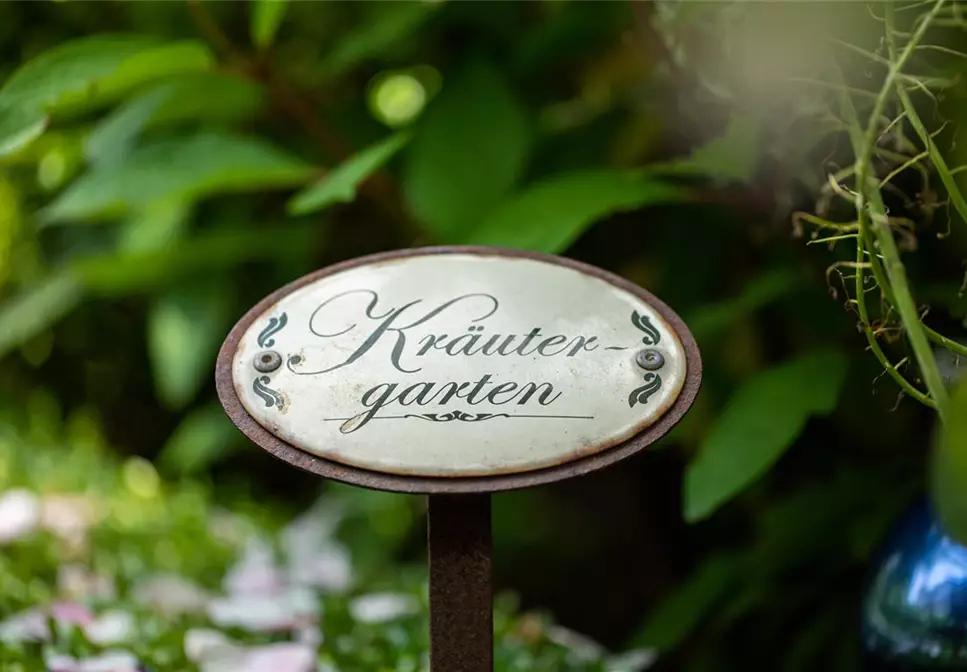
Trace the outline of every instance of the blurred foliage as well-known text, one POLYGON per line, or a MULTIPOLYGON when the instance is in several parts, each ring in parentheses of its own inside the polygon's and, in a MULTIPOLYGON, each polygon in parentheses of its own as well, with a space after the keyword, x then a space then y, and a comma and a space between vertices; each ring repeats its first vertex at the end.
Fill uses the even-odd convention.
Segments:
MULTIPOLYGON (((86 413, 121 452, 154 460, 163 474, 211 487, 216 498, 254 509, 297 506, 316 486, 248 447, 217 407, 210 374, 218 345, 236 317, 272 290, 313 269, 360 254, 415 245, 477 243, 561 253, 613 270, 654 292, 687 319, 701 345, 706 382, 688 418, 649 453, 602 474, 494 499, 497 579, 615 649, 630 642, 661 649, 660 670, 857 668, 857 608, 867 561, 893 518, 923 489, 936 414, 910 395, 957 418, 963 395, 945 412, 944 361, 956 368, 967 321, 963 279, 967 240, 961 193, 964 20, 958 3, 906 3, 893 9, 863 3, 527 2, 208 3, 209 2, 2 3, 0 18, 0 418, 14 424, 30 413, 86 413), (923 346, 930 343, 955 355, 949 362, 923 346)), ((962 520, 963 429, 954 422, 936 455, 951 520, 962 520)), ((420 555, 421 535, 403 525, 396 558, 420 555)), ((370 522, 390 530, 409 500, 399 497, 370 522)))
MULTIPOLYGON (((66 657, 88 662, 90 670, 128 670, 128 664, 109 665, 101 656, 133 656, 142 669, 164 671, 249 669, 296 670, 428 670, 426 611, 428 594, 424 569, 395 564, 395 546, 417 522, 416 506, 401 506, 401 497, 342 486, 332 488, 312 509, 287 524, 278 508, 241 501, 212 503, 208 489, 194 482, 164 482, 149 461, 137 456, 121 462, 108 449, 91 418, 76 413, 63 423, 39 409, 52 401, 39 398, 21 426, 7 425, 0 435, 0 466, 6 490, 0 498, 0 577, 0 664, 11 672, 76 669, 58 661, 66 657), (299 572, 317 566, 325 585, 307 584, 315 600, 289 615, 283 605, 277 615, 266 608, 266 600, 285 604, 291 591, 304 591, 299 572), (286 642, 313 652, 317 646, 293 636, 290 631, 316 633, 324 643, 306 665, 272 647, 286 642), (250 550, 268 539, 270 558, 261 558, 250 550), (260 653, 262 667, 241 657, 252 650, 260 653), (334 559, 345 553, 353 564, 342 570, 334 559), (386 606, 364 609, 366 600, 386 606), (46 612, 50 623, 31 617, 46 612)), ((495 671, 535 671, 638 672, 654 657, 645 651, 614 655, 590 639, 557 626, 547 614, 520 612, 513 594, 503 594, 495 602, 495 671)))

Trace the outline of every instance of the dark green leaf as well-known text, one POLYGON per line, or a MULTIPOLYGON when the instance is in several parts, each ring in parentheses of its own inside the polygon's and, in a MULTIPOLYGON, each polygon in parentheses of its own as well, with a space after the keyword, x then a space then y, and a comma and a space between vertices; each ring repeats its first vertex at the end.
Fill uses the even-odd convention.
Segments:
POLYGON ((665 651, 675 648, 706 618, 717 603, 730 593, 739 578, 742 564, 739 556, 732 554, 720 554, 711 557, 697 569, 673 594, 658 605, 649 615, 641 630, 633 639, 631 646, 653 647, 665 651))
POLYGON ((166 406, 174 410, 181 410, 194 398, 203 382, 209 378, 217 348, 228 326, 230 295, 226 287, 216 284, 190 284, 166 293, 155 302, 148 315, 147 343, 158 396, 166 406))
POLYGON ((76 276, 67 270, 53 275, 46 280, 38 283, 0 304, 0 358, 11 350, 48 328, 78 305, 82 299, 83 289, 76 276))
POLYGON ((755 176, 763 150, 760 124, 754 119, 746 117, 738 117, 732 119, 723 134, 700 147, 688 157, 667 163, 651 166, 648 170, 666 174, 689 175, 699 175, 725 180, 748 182, 755 176))
POLYGON ((338 202, 348 203, 355 199, 357 187, 395 155, 410 139, 410 133, 398 133, 363 150, 334 169, 317 183, 311 185, 291 199, 288 204, 289 214, 302 215, 317 211, 338 202))
POLYGON ((839 559, 845 550, 855 545, 858 527, 877 529, 870 514, 895 513, 896 503, 902 505, 906 503, 903 497, 890 498, 888 493, 899 494, 897 484, 893 483, 880 472, 867 469, 844 469, 822 480, 796 489, 774 501, 758 515, 758 533, 752 560, 757 563, 755 571, 758 576, 767 577, 789 575, 807 565, 814 567, 828 557, 839 559))
POLYGON ((191 412, 178 426, 164 446, 159 456, 159 461, 161 465, 181 475, 193 475, 204 471, 228 453, 238 443, 239 435, 220 404, 213 404, 191 412))
POLYGON ((687 520, 696 521, 706 517, 765 473, 794 441, 811 415, 826 414, 834 409, 848 361, 841 353, 830 351, 817 351, 759 374, 743 384, 730 400, 710 430, 698 454, 688 466, 685 481, 684 515, 687 520))
POLYGON ((525 168, 531 142, 530 129, 526 113, 501 75, 487 64, 473 64, 446 81, 441 92, 427 109, 419 125, 418 132, 406 153, 403 180, 404 195, 411 210, 441 240, 451 242, 465 236, 470 227, 480 222, 516 185, 525 168))
POLYGON ((531 187, 502 204, 465 238, 465 243, 494 245, 545 252, 559 252, 565 249, 586 229, 596 221, 616 212, 635 209, 652 204, 685 201, 688 196, 688 190, 655 181, 635 171, 602 169, 564 174, 551 178, 531 187))
POLYGON ((190 136, 165 139, 142 146, 117 163, 97 168, 80 178, 44 211, 43 217, 47 222, 81 220, 122 214, 158 201, 172 200, 189 201, 220 193, 287 187, 305 182, 312 170, 310 166, 261 140, 224 133, 201 132, 190 136))
POLYGON ((286 0, 253 0, 251 7, 251 35, 253 43, 261 49, 271 45, 285 15, 288 4, 286 0))
POLYGON ((842 618, 837 618, 840 614, 838 604, 807 625, 799 632, 789 648, 786 656, 782 663, 782 672, 812 672, 821 667, 825 668, 831 653, 834 644, 842 640, 842 632, 844 627, 852 627, 852 624, 844 624, 842 618))
POLYGON ((946 424, 941 428, 939 437, 934 448, 931 463, 931 495, 938 515, 948 533, 962 543, 967 544, 967 479, 967 378, 963 378, 956 386, 946 414, 946 424))
POLYGON ((350 69, 364 60, 378 56, 415 31, 430 15, 436 8, 433 3, 416 0, 402 0, 397 2, 372 5, 371 14, 364 19, 356 29, 351 31, 340 41, 336 44, 331 53, 324 58, 321 68, 328 77, 335 77, 350 69))
POLYGON ((802 284, 800 276, 792 269, 783 267, 767 270, 754 277, 733 297, 717 303, 703 306, 692 313, 686 321, 693 334, 700 340, 711 336, 731 323, 792 292, 802 284))

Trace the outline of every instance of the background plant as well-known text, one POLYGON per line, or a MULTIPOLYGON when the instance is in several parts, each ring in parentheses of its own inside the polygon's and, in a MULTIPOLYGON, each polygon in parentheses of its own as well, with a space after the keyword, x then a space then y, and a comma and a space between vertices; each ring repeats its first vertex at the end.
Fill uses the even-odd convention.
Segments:
MULTIPOLYGON (((857 3, 536 2, 192 3, 2 3, 0 14, 0 418, 19 432, 42 433, 62 417, 87 417, 120 453, 152 460, 165 478, 204 484, 216 501, 293 515, 314 500, 319 484, 246 446, 217 407, 210 379, 215 350, 235 318, 266 293, 309 270, 367 252, 431 243, 480 243, 562 253, 610 268, 651 289, 684 316, 700 342, 706 369, 704 390, 686 421, 649 454, 606 474, 494 498, 498 581, 612 648, 658 647, 660 669, 769 669, 856 668, 857 597, 874 548, 897 513, 922 491, 937 406, 955 438, 958 400, 946 406, 945 380, 954 378, 967 309, 962 292, 965 250, 959 124, 964 108, 961 15, 956 3, 912 3, 890 7, 857 3)), ((370 511, 370 525, 397 538, 384 562, 420 561, 423 532, 411 521, 420 501, 400 496, 370 511)), ((958 438, 936 453, 941 491, 956 492, 964 482, 958 438)), ((347 539, 358 559, 375 543, 365 529, 347 539)))

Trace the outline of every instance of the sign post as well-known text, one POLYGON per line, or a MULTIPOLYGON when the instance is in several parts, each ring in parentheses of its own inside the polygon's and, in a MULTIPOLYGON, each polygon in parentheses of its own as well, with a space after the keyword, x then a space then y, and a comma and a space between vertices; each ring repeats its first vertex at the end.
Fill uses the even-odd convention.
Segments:
POLYGON ((493 666, 491 503, 489 494, 467 495, 430 495, 428 499, 428 536, 430 615, 430 650, 431 670, 477 672, 492 672, 493 666))
POLYGON ((248 438, 277 457, 320 476, 363 487, 428 495, 431 670, 435 672, 490 672, 493 664, 490 493, 559 481, 597 470, 637 453, 669 431, 691 406, 701 382, 701 360, 695 340, 677 314, 647 291, 596 267, 553 256, 482 247, 435 247, 385 253, 343 262, 306 276, 268 296, 248 312, 231 331, 219 353, 216 376, 219 397, 230 418, 248 438))

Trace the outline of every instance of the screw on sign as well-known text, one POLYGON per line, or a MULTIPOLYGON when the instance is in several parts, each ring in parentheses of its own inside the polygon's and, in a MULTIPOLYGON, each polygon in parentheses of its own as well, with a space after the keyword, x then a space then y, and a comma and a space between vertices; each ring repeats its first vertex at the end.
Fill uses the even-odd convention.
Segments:
POLYGON ((231 419, 250 440, 290 464, 322 476, 362 487, 428 495, 431 669, 435 672, 481 672, 493 670, 490 493, 567 479, 608 466, 643 449, 672 429, 692 404, 701 382, 701 360, 695 340, 679 317, 652 294, 606 271, 559 257, 483 247, 437 247, 378 254, 334 265, 298 280, 264 299, 240 320, 221 347, 216 372, 219 397, 231 419))

